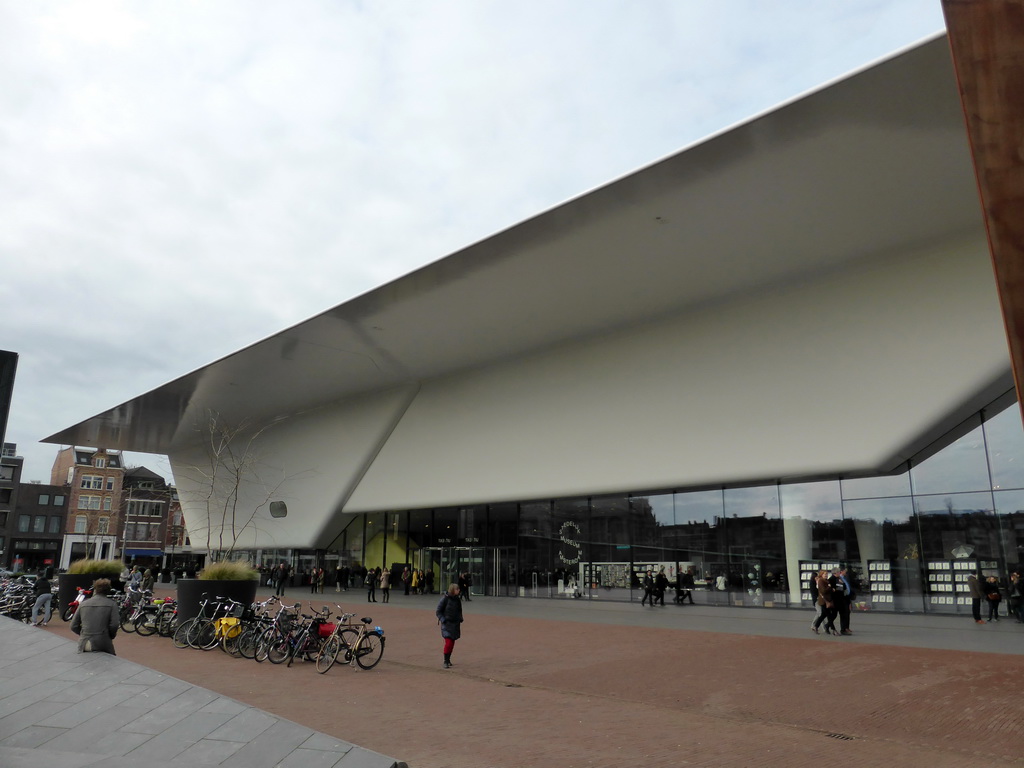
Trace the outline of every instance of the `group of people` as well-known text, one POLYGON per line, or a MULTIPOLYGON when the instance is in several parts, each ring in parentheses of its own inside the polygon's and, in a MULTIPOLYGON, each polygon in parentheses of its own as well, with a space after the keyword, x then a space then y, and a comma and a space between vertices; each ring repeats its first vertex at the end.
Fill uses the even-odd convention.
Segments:
MULTIPOLYGON (((665 605, 664 598, 669 585, 669 581, 664 568, 661 568, 656 575, 651 569, 647 570, 642 581, 642 585, 644 592, 641 602, 641 606, 649 603, 652 608, 657 603, 663 606, 665 605)), ((692 594, 690 598, 692 600, 692 594)))
POLYGON ((404 594, 430 594, 434 593, 434 581, 435 577, 432 570, 428 571, 406 567, 403 571, 400 578, 404 587, 404 594))
POLYGON ((364 586, 368 589, 367 598, 368 602, 377 602, 376 595, 376 590, 379 585, 382 592, 382 602, 388 603, 390 598, 390 588, 391 574, 390 570, 378 567, 374 569, 369 569, 364 577, 364 586))
MULTIPOLYGON (((976 568, 968 576, 967 583, 972 605, 972 616, 975 622, 979 624, 998 622, 1000 618, 1000 606, 1003 600, 1003 590, 997 577, 992 575, 982 579, 976 568), (982 621, 982 604, 988 604, 988 620, 982 621)), ((1007 588, 1008 607, 1006 612, 1008 617, 1012 617, 1019 623, 1024 623, 1024 582, 1018 572, 1012 572, 1007 588)))
POLYGON ((813 581, 812 591, 817 597, 815 601, 815 617, 811 625, 812 632, 820 634, 823 622, 826 635, 853 635, 850 627, 851 609, 855 596, 854 580, 846 568, 833 568, 831 574, 826 570, 819 570, 813 581), (836 630, 835 621, 838 617, 841 627, 836 630))
POLYGON ((130 590, 137 591, 152 591, 155 579, 151 569, 143 569, 138 566, 133 566, 121 572, 121 580, 127 585, 130 590))

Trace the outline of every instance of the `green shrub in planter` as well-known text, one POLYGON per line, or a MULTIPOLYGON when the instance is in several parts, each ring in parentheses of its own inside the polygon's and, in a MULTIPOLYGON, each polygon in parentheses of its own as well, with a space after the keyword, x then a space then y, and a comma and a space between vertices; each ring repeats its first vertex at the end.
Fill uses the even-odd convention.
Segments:
POLYGON ((81 559, 71 562, 67 570, 67 574, 86 574, 94 576, 96 578, 108 578, 115 579, 119 577, 125 566, 122 562, 115 560, 85 559, 81 559))
POLYGON ((259 572, 247 561, 220 561, 208 565, 198 576, 199 580, 234 581, 244 581, 259 580, 259 572))

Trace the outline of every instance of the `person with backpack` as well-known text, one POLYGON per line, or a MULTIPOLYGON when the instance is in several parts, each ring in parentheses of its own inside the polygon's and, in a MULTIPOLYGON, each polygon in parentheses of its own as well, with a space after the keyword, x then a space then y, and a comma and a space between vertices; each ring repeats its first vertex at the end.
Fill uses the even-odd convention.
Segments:
POLYGON ((443 666, 447 669, 452 667, 451 658, 455 643, 461 636, 461 624, 463 620, 462 602, 460 598, 460 589, 457 583, 450 584, 446 593, 439 602, 435 612, 441 628, 441 635, 444 640, 443 649, 443 666))

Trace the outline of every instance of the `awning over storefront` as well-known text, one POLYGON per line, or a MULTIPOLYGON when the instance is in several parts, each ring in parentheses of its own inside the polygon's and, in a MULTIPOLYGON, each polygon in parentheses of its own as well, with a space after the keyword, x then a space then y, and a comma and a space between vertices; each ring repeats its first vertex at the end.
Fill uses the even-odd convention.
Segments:
POLYGON ((163 554, 161 550, 157 549, 126 549, 124 553, 127 556, 160 556, 163 554))

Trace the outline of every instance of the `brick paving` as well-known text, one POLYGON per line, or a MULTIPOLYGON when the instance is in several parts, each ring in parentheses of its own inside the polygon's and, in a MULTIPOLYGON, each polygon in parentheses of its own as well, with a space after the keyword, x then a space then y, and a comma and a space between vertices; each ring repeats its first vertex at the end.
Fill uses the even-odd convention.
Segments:
MULTIPOLYGON (((217 651, 177 650, 167 639, 118 635, 119 655, 343 740, 406 761, 411 768, 526 768, 530 766, 807 766, 833 762, 847 766, 1024 766, 1024 717, 1019 706, 1024 676, 1024 627, 1007 622, 981 627, 951 617, 855 617, 855 637, 815 637, 806 629, 810 616, 797 611, 667 607, 651 610, 634 605, 597 605, 508 598, 475 599, 466 606, 466 622, 449 671, 441 667, 441 641, 432 611, 438 597, 392 595, 392 603, 367 606, 360 591, 314 599, 316 606, 343 597, 346 609, 365 609, 387 632, 384 661, 370 672, 339 666, 320 676, 309 663, 287 667, 230 658, 217 651), (942 641, 948 648, 921 648, 914 644, 942 641), (732 620, 729 631, 705 630, 732 620)), ((71 635, 59 619, 47 631, 71 635)), ((297 590, 290 599, 309 598, 297 590)))

